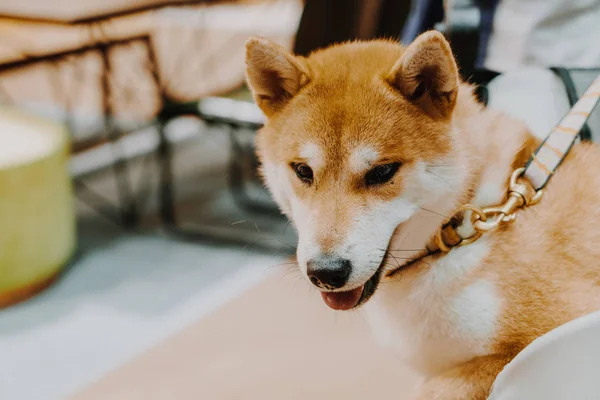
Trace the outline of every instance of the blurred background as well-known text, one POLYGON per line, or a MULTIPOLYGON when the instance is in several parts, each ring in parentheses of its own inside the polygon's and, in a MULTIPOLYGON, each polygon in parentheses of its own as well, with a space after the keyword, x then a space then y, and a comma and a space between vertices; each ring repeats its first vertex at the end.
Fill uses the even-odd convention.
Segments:
MULTIPOLYGON (((340 41, 384 37, 408 43, 427 28, 441 30, 450 39, 464 78, 478 85, 479 100, 525 118, 533 131, 543 136, 598 73, 600 62, 599 2, 594 0, 411 1, 391 0, 0 0, 0 353, 0 399, 256 399, 400 397, 409 396, 421 379, 370 341, 368 329, 359 312, 340 315, 329 312, 297 272, 293 261, 296 239, 294 228, 281 216, 257 175, 252 139, 264 120, 244 84, 244 43, 249 36, 260 34, 301 55, 340 41)), ((597 124, 589 124, 583 138, 593 138, 597 124)))

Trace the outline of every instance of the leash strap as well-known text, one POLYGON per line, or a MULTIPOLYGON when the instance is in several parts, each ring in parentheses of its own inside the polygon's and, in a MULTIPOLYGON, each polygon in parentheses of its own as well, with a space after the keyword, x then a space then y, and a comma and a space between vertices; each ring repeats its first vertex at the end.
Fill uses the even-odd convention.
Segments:
POLYGON ((550 133, 532 156, 527 165, 524 174, 536 191, 542 189, 547 183, 557 168, 565 158, 568 152, 577 139, 587 120, 597 104, 600 98, 600 77, 599 75, 583 95, 550 133))
POLYGON ((573 145, 591 113, 600 99, 600 75, 590 86, 584 94, 551 132, 532 156, 526 166, 514 170, 510 179, 507 197, 504 203, 497 206, 481 208, 470 204, 465 204, 454 217, 439 230, 434 238, 434 247, 444 252, 449 252, 453 248, 474 242, 485 233, 493 231, 505 224, 515 220, 517 210, 537 204, 543 196, 543 189, 557 168, 565 158, 568 152, 573 145), (451 222, 464 212, 469 212, 474 231, 471 236, 464 238, 459 235, 451 222), (523 175, 527 179, 520 179, 523 175))

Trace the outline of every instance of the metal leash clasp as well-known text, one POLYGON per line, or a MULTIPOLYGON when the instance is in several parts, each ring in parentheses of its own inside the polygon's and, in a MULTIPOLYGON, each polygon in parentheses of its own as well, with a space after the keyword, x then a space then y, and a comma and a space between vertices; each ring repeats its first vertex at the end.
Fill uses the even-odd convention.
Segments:
POLYGON ((543 195, 543 190, 536 191, 530 183, 522 177, 526 168, 519 168, 511 174, 507 199, 502 205, 480 209, 470 206, 467 208, 473 211, 473 226, 477 231, 484 232, 489 232, 498 229, 502 224, 514 221, 516 218, 516 210, 527 207, 538 203, 541 199, 543 195))
POLYGON ((512 222, 516 219, 516 210, 536 204, 540 201, 543 195, 543 190, 537 190, 522 176, 526 168, 519 168, 514 171, 510 178, 508 194, 505 202, 498 206, 480 208, 469 204, 462 206, 461 211, 471 211, 471 221, 475 232, 470 237, 464 238, 457 243, 451 244, 444 240, 444 236, 441 229, 436 238, 436 242, 441 250, 446 252, 455 247, 472 243, 480 237, 484 233, 494 231, 504 224, 512 222))

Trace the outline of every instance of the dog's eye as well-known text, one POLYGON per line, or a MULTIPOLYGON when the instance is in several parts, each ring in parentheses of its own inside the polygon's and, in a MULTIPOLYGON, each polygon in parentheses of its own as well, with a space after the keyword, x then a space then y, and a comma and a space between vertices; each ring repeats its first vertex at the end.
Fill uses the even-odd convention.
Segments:
POLYGON ((379 185, 388 182, 396 173, 400 167, 400 163, 396 162, 387 164, 379 165, 373 168, 366 173, 365 177, 365 181, 366 185, 370 186, 379 185))
POLYGON ((313 180, 313 171, 308 165, 301 163, 292 163, 291 165, 298 178, 303 182, 309 184, 311 184, 313 180))

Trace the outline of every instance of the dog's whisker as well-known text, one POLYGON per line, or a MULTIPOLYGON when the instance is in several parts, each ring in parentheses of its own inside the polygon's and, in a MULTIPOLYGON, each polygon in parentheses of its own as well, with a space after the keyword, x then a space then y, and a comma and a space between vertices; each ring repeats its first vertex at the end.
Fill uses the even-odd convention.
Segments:
POLYGON ((429 209, 423 207, 419 207, 421 210, 429 212, 435 215, 437 215, 446 219, 447 220, 451 219, 451 218, 445 215, 429 209))
POLYGON ((287 267, 297 267, 298 265, 298 263, 296 262, 287 262, 289 263, 285 263, 275 264, 268 267, 270 268, 287 267))
POLYGON ((282 280, 284 278, 290 277, 288 276, 302 277, 302 275, 298 272, 301 272, 297 269, 290 269, 281 275, 282 280))
POLYGON ((421 252, 426 250, 428 249, 422 248, 420 249, 389 249, 386 251, 401 252, 421 252))
POLYGON ((392 255, 391 252, 396 251, 423 251, 426 249, 421 249, 423 250, 386 250, 385 252, 391 256, 392 257, 400 259, 417 259, 414 257, 407 257, 401 256, 395 255, 397 256, 392 255))
POLYGON ((395 266, 400 267, 400 261, 393 255, 387 251, 386 250, 386 254, 393 258, 396 262, 397 265, 395 266))
POLYGON ((289 226, 290 226, 291 222, 291 220, 288 220, 288 221, 283 231, 282 236, 285 236, 286 233, 289 226))
POLYGON ((450 183, 448 182, 442 177, 434 172, 433 173, 430 169, 429 172, 429 173, 433 175, 444 182, 453 192, 458 193, 450 183))
POLYGON ((415 257, 411 257, 399 256, 395 256, 391 254, 389 254, 389 256, 397 260, 399 259, 402 260, 407 260, 418 259, 415 257))

